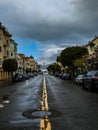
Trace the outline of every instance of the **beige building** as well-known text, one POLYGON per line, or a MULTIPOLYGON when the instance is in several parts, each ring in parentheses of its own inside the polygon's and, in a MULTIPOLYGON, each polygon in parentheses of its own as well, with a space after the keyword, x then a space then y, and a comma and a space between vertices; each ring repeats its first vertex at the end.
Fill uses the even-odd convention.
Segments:
POLYGON ((36 61, 35 61, 33 56, 27 57, 26 58, 24 54, 20 54, 18 53, 17 55, 17 43, 15 43, 15 42, 12 38, 12 36, 8 31, 2 24, 1 22, 0 24, 0 80, 4 80, 8 78, 9 78, 8 73, 8 72, 3 71, 2 66, 3 61, 6 59, 17 59, 18 65, 17 71, 15 72, 20 73, 25 73, 23 74, 27 73, 25 72, 29 70, 30 72, 37 71, 38 69, 38 65, 36 61))
POLYGON ((89 55, 87 57, 86 66, 88 70, 94 69, 98 69, 98 37, 96 36, 90 41, 89 41, 87 45, 86 46, 86 47, 88 50, 89 55))
POLYGON ((33 56, 30 56, 29 58, 31 71, 38 71, 38 65, 36 61, 35 61, 33 56))
POLYGON ((89 44, 86 44, 86 48, 88 49, 89 55, 91 55, 95 53, 95 51, 98 47, 98 37, 96 35, 93 40, 92 38, 92 40, 87 43, 89 44))
POLYGON ((31 57, 26 57, 25 60, 26 66, 25 64, 26 68, 26 72, 30 72, 29 71, 31 72, 38 71, 38 63, 35 61, 33 56, 29 56, 31 57))
POLYGON ((1 22, 0 24, 0 80, 3 80, 8 78, 8 72, 4 72, 2 68, 2 64, 5 59, 9 59, 16 58, 17 50, 17 45, 14 40, 11 39, 12 36, 7 30, 4 26, 3 27, 1 22))
POLYGON ((20 73, 24 74, 30 72, 37 71, 38 70, 38 66, 37 61, 36 63, 33 56, 27 57, 24 56, 26 55, 18 53, 17 56, 18 66, 17 73, 20 73))
POLYGON ((38 71, 38 64, 35 60, 34 65, 34 70, 37 71, 38 71))
POLYGON ((19 73, 24 74, 26 69, 25 64, 25 55, 23 54, 18 53, 17 56, 17 60, 18 64, 17 73, 19 73))

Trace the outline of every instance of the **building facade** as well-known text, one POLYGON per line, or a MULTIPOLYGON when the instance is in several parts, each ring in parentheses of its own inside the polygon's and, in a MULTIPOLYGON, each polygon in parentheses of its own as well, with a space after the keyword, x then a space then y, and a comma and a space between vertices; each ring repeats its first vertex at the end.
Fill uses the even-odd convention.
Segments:
POLYGON ((86 47, 88 50, 89 55, 88 55, 87 59, 87 63, 85 64, 87 64, 87 68, 90 69, 98 69, 98 37, 96 36, 92 39, 94 40, 89 41, 87 45, 86 43, 86 47))
POLYGON ((96 48, 98 48, 98 37, 96 35, 93 40, 89 41, 86 45, 86 47, 88 50, 89 55, 91 55, 95 53, 96 48))
POLYGON ((37 71, 38 71, 38 63, 35 61, 33 56, 29 56, 31 57, 25 57, 25 61, 26 65, 25 63, 26 71, 27 73, 30 72, 34 73, 32 72, 37 71))
POLYGON ((0 23, 0 80, 5 80, 9 78, 9 75, 7 71, 6 73, 3 69, 3 66, 2 65, 4 60, 9 59, 16 59, 18 63, 18 67, 16 72, 14 73, 19 73, 26 74, 27 72, 31 72, 38 71, 38 63, 35 61, 33 56, 27 57, 23 54, 17 53, 17 45, 18 45, 12 38, 12 34, 9 33, 6 27, 3 26, 1 22, 0 23))
POLYGON ((15 43, 15 41, 11 39, 12 36, 2 24, 1 22, 0 24, 0 80, 3 80, 8 78, 8 72, 3 71, 2 64, 5 59, 12 59, 16 58, 17 52, 17 43, 15 43))
POLYGON ((25 64, 25 55, 23 54, 18 53, 17 56, 17 60, 18 64, 17 73, 25 74, 25 69, 26 71, 25 64))

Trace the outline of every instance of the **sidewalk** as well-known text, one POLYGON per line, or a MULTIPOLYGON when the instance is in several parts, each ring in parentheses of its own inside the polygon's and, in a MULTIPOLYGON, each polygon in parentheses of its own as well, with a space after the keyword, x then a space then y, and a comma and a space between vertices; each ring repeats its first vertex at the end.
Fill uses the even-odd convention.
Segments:
POLYGON ((3 87, 8 85, 12 83, 11 79, 7 79, 5 80, 0 80, 0 87, 3 87))

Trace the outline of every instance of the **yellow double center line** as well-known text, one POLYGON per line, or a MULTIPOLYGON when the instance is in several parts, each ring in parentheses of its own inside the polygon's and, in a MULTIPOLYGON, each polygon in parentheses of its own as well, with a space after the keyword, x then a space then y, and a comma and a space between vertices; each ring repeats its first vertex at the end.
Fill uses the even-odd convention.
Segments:
MULTIPOLYGON (((43 81, 43 85, 42 98, 42 108, 41 106, 42 111, 49 111, 48 100, 46 86, 46 84, 45 75, 43 81)), ((44 117, 46 118, 41 118, 40 123, 40 130, 51 130, 50 118, 49 120, 48 116, 44 117)))

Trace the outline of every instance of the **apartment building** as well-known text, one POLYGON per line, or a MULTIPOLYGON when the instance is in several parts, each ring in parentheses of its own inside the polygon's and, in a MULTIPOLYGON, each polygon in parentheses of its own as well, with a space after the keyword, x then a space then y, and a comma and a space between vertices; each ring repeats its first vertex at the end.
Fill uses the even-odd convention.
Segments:
POLYGON ((98 37, 96 35, 93 39, 86 44, 86 48, 88 49, 89 55, 90 55, 94 54, 96 50, 98 47, 98 37))
POLYGON ((17 56, 17 60, 18 64, 17 73, 19 73, 24 74, 26 69, 25 66, 25 55, 20 53, 18 53, 17 56))
POLYGON ((34 71, 38 71, 39 67, 38 69, 38 64, 35 60, 34 65, 34 71))
POLYGON ((17 60, 18 64, 17 73, 20 73, 25 74, 29 72, 38 71, 38 65, 36 61, 35 61, 33 56, 27 57, 23 54, 18 53, 17 56, 17 60))
POLYGON ((5 59, 9 59, 16 58, 17 52, 17 43, 15 43, 14 39, 13 41, 11 37, 13 36, 8 32, 8 31, 2 24, 1 22, 0 24, 0 80, 7 79, 8 77, 8 72, 4 72, 2 68, 2 64, 5 59))
POLYGON ((25 61, 26 65, 25 63, 26 71, 27 72, 31 72, 38 71, 38 63, 35 61, 33 56, 29 56, 31 57, 25 57, 25 61))
POLYGON ((88 68, 93 69, 98 69, 98 38, 96 35, 92 40, 87 43, 89 44, 86 44, 86 47, 88 50, 89 55, 88 55, 86 63, 88 67, 88 68))
POLYGON ((17 55, 17 45, 18 45, 12 38, 12 34, 9 33, 6 27, 3 26, 1 22, 0 23, 0 80, 4 80, 9 78, 9 76, 8 72, 3 71, 2 64, 5 59, 16 59, 18 63, 18 67, 16 72, 19 73, 23 73, 24 75, 27 71, 34 72, 32 71, 37 71, 38 69, 38 65, 36 61, 35 61, 33 56, 27 57, 23 54, 18 53, 17 55))

